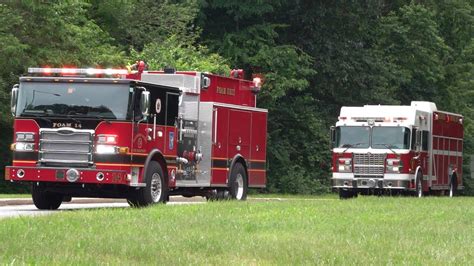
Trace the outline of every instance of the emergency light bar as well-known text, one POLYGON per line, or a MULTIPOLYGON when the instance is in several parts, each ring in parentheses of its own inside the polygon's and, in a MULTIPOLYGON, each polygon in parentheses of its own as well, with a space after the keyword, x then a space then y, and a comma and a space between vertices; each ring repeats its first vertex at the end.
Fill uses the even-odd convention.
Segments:
POLYGON ((33 73, 42 74, 54 74, 77 75, 124 75, 129 74, 129 71, 125 69, 102 69, 86 68, 88 69, 80 68, 28 68, 28 73, 33 74, 33 73))

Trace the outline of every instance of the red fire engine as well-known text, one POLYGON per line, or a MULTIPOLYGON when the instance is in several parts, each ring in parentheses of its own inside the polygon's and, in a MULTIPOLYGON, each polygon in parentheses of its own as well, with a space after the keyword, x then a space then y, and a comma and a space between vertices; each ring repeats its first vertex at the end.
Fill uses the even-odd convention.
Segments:
POLYGON ((442 194, 454 195, 458 189, 463 189, 462 181, 463 119, 462 115, 437 110, 436 105, 430 102, 419 102, 413 101, 410 106, 394 106, 368 105, 361 107, 342 107, 338 121, 332 129, 333 154, 332 165, 333 172, 332 179, 333 188, 337 189, 341 198, 355 197, 359 193, 380 193, 387 192, 394 193, 405 192, 414 193, 419 197, 428 192, 442 194))
POLYGON ((245 201, 248 188, 260 188, 266 186, 266 148, 267 110, 256 108, 256 95, 260 89, 260 80, 249 81, 243 79, 243 71, 235 70, 227 77, 198 72, 176 72, 170 68, 164 71, 144 71, 142 62, 134 73, 119 69, 29 68, 29 76, 20 78, 20 84, 13 87, 11 110, 14 117, 13 166, 6 167, 5 178, 13 182, 31 183, 33 203, 40 209, 57 209, 63 201, 67 201, 74 197, 95 197, 126 198, 131 206, 145 206, 155 203, 168 201, 170 195, 204 196, 210 199, 232 198, 245 201))

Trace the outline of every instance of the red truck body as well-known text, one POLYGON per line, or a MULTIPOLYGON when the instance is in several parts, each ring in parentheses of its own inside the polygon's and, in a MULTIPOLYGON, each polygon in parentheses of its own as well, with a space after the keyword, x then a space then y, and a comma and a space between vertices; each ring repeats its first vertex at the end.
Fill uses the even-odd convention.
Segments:
POLYGON ((167 201, 169 195, 202 196, 213 199, 233 198, 245 199, 248 188, 260 188, 266 186, 266 145, 267 111, 256 107, 256 94, 259 90, 255 82, 242 79, 241 71, 238 78, 226 77, 198 72, 173 72, 143 71, 130 74, 119 70, 119 76, 97 78, 97 72, 83 69, 46 69, 36 68, 29 71, 37 74, 20 78, 20 85, 14 88, 12 94, 12 112, 14 116, 13 165, 6 167, 5 178, 13 182, 31 182, 38 208, 55 208, 59 199, 66 200, 70 197, 108 197, 127 198, 131 205, 145 206, 156 202, 167 201))
POLYGON ((459 189, 463 189, 462 178, 463 128, 463 119, 462 115, 437 110, 436 104, 428 102, 412 102, 410 106, 398 106, 368 105, 361 107, 342 107, 340 116, 332 135, 333 143, 332 178, 333 188, 339 191, 341 198, 355 197, 359 192, 365 193, 400 192, 415 192, 420 198, 423 194, 430 193, 447 194, 451 196, 459 189))

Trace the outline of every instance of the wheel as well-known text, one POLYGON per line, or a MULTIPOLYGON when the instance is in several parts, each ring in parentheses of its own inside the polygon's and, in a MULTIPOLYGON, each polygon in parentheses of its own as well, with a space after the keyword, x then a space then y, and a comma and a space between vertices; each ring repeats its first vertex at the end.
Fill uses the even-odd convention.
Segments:
POLYGON ((146 186, 137 190, 131 192, 131 193, 127 199, 127 201, 131 207, 143 207, 158 203, 165 203, 168 198, 168 184, 165 179, 161 166, 158 162, 150 161, 147 176, 145 176, 145 180, 146 186))
MULTIPOLYGON (((236 163, 233 168, 231 172, 229 183, 229 189, 230 197, 231 199, 240 200, 246 200, 247 197, 248 183, 246 171, 244 167, 241 163, 236 163)), ((225 192, 222 196, 222 198, 225 198, 225 192)), ((218 191, 218 198, 220 196, 218 191)))
POLYGON ((59 208, 62 202, 63 198, 64 197, 60 194, 50 192, 46 192, 43 186, 39 186, 33 183, 32 188, 32 199, 34 204, 38 209, 43 210, 55 210, 59 208))
POLYGON ((454 197, 456 193, 457 187, 457 177, 456 175, 452 175, 449 186, 449 192, 448 196, 450 197, 454 197))
POLYGON ((419 198, 423 197, 423 191, 422 182, 422 178, 423 176, 421 172, 418 172, 416 179, 416 187, 415 196, 419 198))
POLYGON ((349 198, 357 197, 357 193, 351 190, 343 189, 339 189, 339 195, 340 199, 351 199, 349 198))

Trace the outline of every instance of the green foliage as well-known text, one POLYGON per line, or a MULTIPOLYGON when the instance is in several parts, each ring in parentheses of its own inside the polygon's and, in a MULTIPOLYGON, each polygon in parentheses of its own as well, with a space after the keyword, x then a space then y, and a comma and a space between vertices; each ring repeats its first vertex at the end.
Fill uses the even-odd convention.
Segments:
POLYGON ((398 85, 396 80, 397 74, 393 70, 393 65, 387 62, 380 51, 375 48, 375 44, 378 21, 385 8, 380 1, 342 1, 343 3, 320 1, 296 1, 296 3, 287 3, 279 9, 279 18, 289 24, 280 41, 294 44, 314 58, 312 68, 318 72, 309 79, 310 85, 307 90, 325 106, 321 109, 329 124, 334 122, 342 105, 357 105, 370 103, 377 104, 393 104, 399 102, 391 96, 398 85))
POLYGON ((110 33, 121 45, 141 51, 148 43, 160 43, 166 41, 170 36, 174 36, 184 43, 193 43, 199 36, 200 31, 192 24, 198 13, 198 5, 197 0, 192 0, 176 1, 164 0, 124 1, 119 4, 114 0, 100 1, 93 1, 93 12, 92 17, 96 19, 100 25, 110 33))
POLYGON ((309 86, 308 77, 316 73, 312 66, 312 58, 301 49, 294 45, 278 43, 279 34, 277 30, 283 30, 287 27, 285 24, 268 22, 264 20, 265 15, 270 14, 279 6, 279 1, 210 1, 204 10, 206 17, 199 22, 203 24, 205 42, 212 49, 231 61, 233 66, 244 69, 251 73, 262 73, 266 79, 262 95, 264 98, 269 97, 275 100, 285 95, 287 91, 296 90, 303 90, 309 86))
POLYGON ((280 193, 293 193, 316 194, 328 191, 328 169, 330 165, 329 157, 329 136, 327 132, 328 127, 323 120, 318 114, 321 113, 317 107, 319 103, 313 99, 310 95, 302 95, 298 93, 292 93, 280 99, 269 109, 268 148, 269 175, 268 186, 269 191, 280 193))
POLYGON ((45 4, 24 1, 26 2, 11 2, 10 8, 16 12, 12 12, 20 15, 19 28, 18 26, 10 33, 18 38, 25 47, 31 61, 23 62, 25 68, 29 64, 35 64, 56 66, 67 65, 94 65, 98 64, 113 65, 123 62, 123 53, 111 44, 112 40, 107 33, 86 17, 88 4, 80 2, 60 2, 53 4, 45 4))
POLYGON ((397 97, 402 103, 407 104, 413 100, 418 100, 429 99, 436 102, 442 102, 446 95, 446 89, 439 86, 445 76, 445 72, 444 63, 450 50, 440 35, 437 23, 433 12, 420 5, 410 5, 402 7, 398 12, 392 12, 381 20, 381 30, 378 43, 379 47, 388 61, 396 65, 399 75, 399 80, 400 86, 396 92, 397 97))
POLYGON ((133 49, 131 50, 131 61, 138 59, 136 58, 143 59, 149 64, 149 69, 163 69, 164 67, 171 66, 179 70, 190 70, 215 73, 227 75, 230 71, 230 69, 225 59, 216 53, 211 53, 204 45, 194 46, 190 44, 184 43, 175 36, 172 36, 162 42, 153 42, 146 45, 141 53, 133 49))

